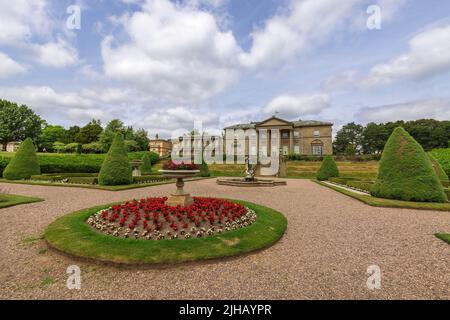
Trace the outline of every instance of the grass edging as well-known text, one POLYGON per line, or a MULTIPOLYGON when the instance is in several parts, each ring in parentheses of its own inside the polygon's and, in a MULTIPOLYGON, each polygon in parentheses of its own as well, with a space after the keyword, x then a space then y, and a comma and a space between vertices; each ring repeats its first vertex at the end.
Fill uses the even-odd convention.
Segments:
POLYGON ((75 212, 57 219, 45 229, 45 238, 48 244, 57 250, 76 257, 102 262, 130 265, 142 265, 169 264, 214 259, 235 256, 271 246, 282 237, 287 227, 287 219, 280 213, 270 208, 239 200, 232 200, 256 211, 258 217, 255 223, 248 227, 209 237, 186 239, 160 240, 124 239, 98 233, 85 223, 90 216, 100 210, 111 206, 111 204, 99 206, 75 212))
MULTIPOLYGON (((175 180, 161 181, 149 183, 133 184, 129 185, 109 186, 96 185, 86 184, 72 184, 66 183, 44 182, 35 181, 19 180, 12 180, 0 179, 0 183, 18 184, 35 185, 40 186, 63 187, 81 188, 90 189, 104 190, 109 191, 119 191, 135 189, 143 188, 153 186, 175 183, 175 180)), ((199 177, 195 178, 185 179, 185 182, 201 180, 205 179, 209 179, 211 177, 199 177)))
POLYGON ((376 207, 399 208, 425 210, 446 211, 450 211, 450 203, 439 203, 417 202, 404 201, 398 200, 377 198, 369 195, 362 195, 337 187, 315 180, 310 180, 322 186, 329 188, 342 194, 349 196, 366 204, 372 206, 376 207))
POLYGON ((1 195, 0 196, 0 209, 2 208, 6 208, 18 205, 30 203, 45 201, 43 199, 34 197, 23 196, 19 195, 7 194, 3 194, 1 195))
POLYGON ((447 243, 450 244, 450 234, 442 233, 438 233, 434 235, 439 239, 442 240, 447 243))

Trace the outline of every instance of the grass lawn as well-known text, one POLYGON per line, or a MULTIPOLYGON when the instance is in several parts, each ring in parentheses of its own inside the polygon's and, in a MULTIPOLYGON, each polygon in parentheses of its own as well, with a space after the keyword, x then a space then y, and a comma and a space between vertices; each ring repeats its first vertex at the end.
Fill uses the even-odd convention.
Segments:
POLYGON ((50 245, 60 251, 82 258, 122 264, 163 264, 221 258, 237 255, 264 248, 273 244, 281 238, 287 228, 287 220, 283 215, 272 209, 243 201, 236 201, 256 211, 258 217, 255 223, 248 227, 213 236, 200 238, 163 240, 124 239, 98 233, 85 222, 89 217, 102 209, 109 207, 111 205, 104 205, 76 212, 62 217, 48 226, 45 232, 45 238, 50 245))
MULTIPOLYGON (((161 181, 149 183, 136 184, 126 185, 112 186, 108 186, 88 184, 71 184, 67 183, 47 182, 32 181, 22 180, 18 180, 12 181, 4 179, 0 179, 0 183, 22 184, 44 186, 69 187, 83 188, 104 190, 111 191, 120 191, 125 190, 142 188, 159 185, 175 183, 175 180, 161 181)), ((206 178, 196 177, 198 178, 193 178, 185 179, 185 182, 206 179, 206 178)))
POLYGON ((5 208, 14 206, 22 204, 37 202, 44 201, 43 199, 32 197, 22 196, 18 195, 4 194, 0 194, 0 208, 5 208))
MULTIPOLYGON (((363 179, 374 179, 377 177, 378 169, 378 161, 370 161, 368 162, 336 162, 337 165, 340 172, 340 177, 355 177, 363 179)), ((289 161, 287 164, 288 177, 293 178, 314 179, 321 165, 321 162, 301 161, 289 161)))
POLYGON ((356 199, 367 204, 371 206, 380 207, 399 208, 416 209, 427 210, 450 211, 450 203, 438 203, 416 202, 404 201, 389 199, 385 199, 373 197, 369 195, 362 195, 337 187, 328 185, 324 183, 319 181, 313 180, 315 182, 325 187, 329 188, 346 195, 356 199))
MULTIPOLYGON (((362 180, 375 179, 378 171, 378 161, 371 161, 369 162, 337 162, 337 165, 342 177, 350 177, 361 178, 362 180)), ((316 178, 316 174, 320 167, 321 162, 303 161, 289 161, 287 164, 287 168, 288 178, 312 179, 316 178)), ((223 176, 236 177, 240 177, 244 176, 245 170, 245 165, 229 164, 216 164, 208 166, 212 176, 218 177, 223 176)))
POLYGON ((450 243, 450 234, 440 233, 434 235, 436 236, 436 237, 448 243, 449 245, 450 243))

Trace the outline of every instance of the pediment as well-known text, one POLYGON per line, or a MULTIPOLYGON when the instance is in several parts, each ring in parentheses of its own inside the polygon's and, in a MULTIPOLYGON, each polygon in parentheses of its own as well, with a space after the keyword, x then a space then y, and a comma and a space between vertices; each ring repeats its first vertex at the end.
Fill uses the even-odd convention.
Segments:
POLYGON ((292 122, 281 119, 276 117, 272 117, 270 118, 269 118, 256 124, 256 126, 260 127, 261 126, 292 126, 293 124, 292 122))

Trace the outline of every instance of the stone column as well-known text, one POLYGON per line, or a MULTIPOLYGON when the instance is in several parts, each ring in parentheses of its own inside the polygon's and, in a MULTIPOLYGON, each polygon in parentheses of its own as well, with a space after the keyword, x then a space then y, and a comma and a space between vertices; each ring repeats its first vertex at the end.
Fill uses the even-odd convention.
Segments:
POLYGON ((294 129, 290 129, 289 132, 290 137, 289 144, 289 153, 292 154, 294 153, 294 129))

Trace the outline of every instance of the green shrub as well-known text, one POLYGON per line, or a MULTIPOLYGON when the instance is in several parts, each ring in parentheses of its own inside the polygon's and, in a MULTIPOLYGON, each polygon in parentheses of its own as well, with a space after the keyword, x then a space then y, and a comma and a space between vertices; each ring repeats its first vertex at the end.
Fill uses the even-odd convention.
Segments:
POLYGON ((89 184, 94 185, 98 184, 98 178, 96 177, 69 177, 65 179, 67 179, 67 183, 76 184, 89 184))
POLYGON ((99 154, 103 153, 103 147, 101 143, 97 142, 93 142, 91 143, 82 145, 82 152, 90 154, 91 153, 95 154, 99 154))
MULTIPOLYGON (((37 156, 41 168, 41 172, 46 174, 57 173, 57 174, 64 173, 98 173, 107 154, 52 154, 48 153, 42 154, 42 153, 37 156)), ((159 161, 159 156, 153 152, 133 152, 128 154, 128 158, 131 160, 137 159, 141 160, 144 154, 148 153, 153 165, 159 161)), ((14 154, 2 154, 0 161, 0 175, 1 175, 14 154)))
POLYGON ((14 180, 29 179, 33 175, 40 174, 40 167, 37 159, 35 146, 30 138, 26 138, 21 144, 16 154, 10 161, 5 169, 3 173, 3 178, 10 180, 14 180))
POLYGON ((348 144, 345 150, 345 155, 348 156, 355 156, 357 151, 356 148, 353 144, 348 144))
POLYGON ((443 187, 447 188, 450 187, 450 181, 441 181, 441 182, 443 186, 443 187))
POLYGON ((448 199, 450 199, 450 188, 444 188, 444 192, 446 193, 448 199))
POLYGON ((335 162, 332 156, 325 156, 321 166, 316 176, 319 181, 322 181, 330 179, 332 177, 339 177, 339 171, 335 162))
POLYGON ((200 172, 200 177, 210 177, 211 175, 209 171, 209 168, 206 162, 203 160, 202 164, 199 166, 200 172))
POLYGON ((61 175, 34 175, 30 177, 30 180, 40 181, 55 182, 59 182, 65 179, 65 177, 61 175))
POLYGON ((58 141, 53 143, 53 150, 57 152, 58 153, 63 153, 65 149, 66 145, 63 143, 58 141))
POLYGON ((332 182, 339 184, 345 185, 350 181, 358 179, 356 178, 352 178, 336 177, 332 177, 328 179, 331 183, 332 182))
POLYGON ((148 175, 146 176, 135 177, 134 176, 133 181, 135 184, 150 183, 164 181, 169 180, 171 180, 161 175, 148 175))
POLYGON ((370 192, 374 184, 374 182, 366 181, 348 181, 347 184, 347 186, 358 189, 370 192))
POLYGON ((448 176, 450 177, 450 148, 445 148, 447 149, 435 149, 430 152, 430 153, 439 163, 448 176))
POLYGON ((447 202, 447 197, 428 157, 423 149, 417 141, 413 138, 402 128, 398 126, 393 132, 386 143, 380 163, 377 181, 371 190, 372 195, 381 198, 394 199, 407 201, 430 202, 447 202))
POLYGON ((77 143, 71 143, 66 145, 65 144, 64 151, 64 152, 69 153, 76 153, 79 147, 79 144, 77 143))
POLYGON ((440 180, 447 181, 449 180, 449 178, 445 171, 443 169, 440 164, 437 160, 432 154, 428 153, 427 154, 432 164, 434 170, 440 180))
POLYGON ((132 168, 128 157, 126 151, 122 134, 116 134, 112 144, 104 161, 101 168, 99 175, 99 185, 127 185, 133 182, 132 172, 132 168))
POLYGON ((142 159, 143 162, 140 168, 142 176, 143 175, 148 175, 152 173, 152 164, 151 159, 149 153, 145 153, 142 159))

